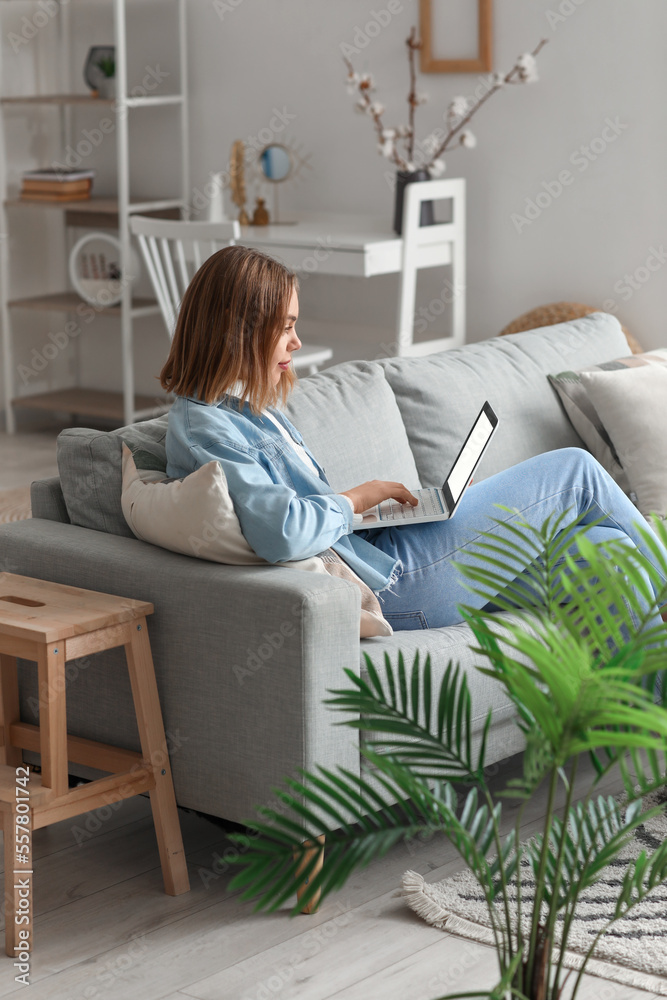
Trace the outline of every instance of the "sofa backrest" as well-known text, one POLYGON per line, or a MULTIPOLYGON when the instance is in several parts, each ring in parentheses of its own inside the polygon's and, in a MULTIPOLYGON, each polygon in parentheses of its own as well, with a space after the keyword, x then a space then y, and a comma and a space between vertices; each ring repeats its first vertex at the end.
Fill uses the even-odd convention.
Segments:
POLYGON ((167 413, 159 417, 108 432, 82 428, 69 428, 61 432, 57 441, 57 458, 61 487, 69 519, 73 524, 128 537, 134 537, 123 516, 121 505, 122 462, 121 449, 124 440, 137 455, 137 462, 141 468, 166 468, 165 440, 167 425, 167 413))
POLYGON ((478 481, 540 453, 569 446, 585 447, 570 422, 546 375, 615 359, 629 354, 628 345, 617 318, 605 313, 595 313, 583 318, 527 332, 496 338, 420 358, 390 358, 380 361, 398 404, 423 486, 440 486, 482 404, 488 399, 500 419, 498 431, 475 476, 478 481))
POLYGON ((300 430, 306 444, 324 468, 329 482, 336 491, 342 491, 372 479, 381 479, 404 482, 409 489, 419 488, 421 484, 402 418, 393 391, 385 378, 381 365, 375 362, 358 361, 339 364, 302 380, 290 397, 285 411, 288 418, 300 430))
MULTIPOLYGON (((334 489, 339 491, 373 478, 403 481, 410 489, 423 485, 440 485, 482 403, 488 398, 501 420, 498 433, 475 477, 481 479, 546 450, 582 445, 546 376, 627 355, 628 346, 617 319, 600 312, 568 323, 473 344, 421 358, 391 358, 376 362, 345 362, 302 380, 285 410, 323 466, 334 489)), ((67 429, 58 437, 58 462, 64 505, 59 500, 55 482, 33 487, 33 516, 64 520, 86 527, 132 537, 121 510, 121 442, 142 453, 137 460, 140 467, 165 467, 167 414, 157 418, 110 432, 78 428, 67 429)))
MULTIPOLYGON (((323 466, 334 489, 343 490, 375 477, 405 482, 411 488, 419 488, 420 482, 401 416, 392 391, 378 363, 360 361, 339 365, 302 380, 290 400, 286 415, 302 432, 306 442, 323 466)), ((71 523, 119 535, 132 536, 121 509, 121 445, 124 440, 135 454, 137 465, 143 468, 166 468, 165 440, 168 418, 164 416, 109 432, 78 428, 66 429, 58 437, 58 467, 67 515, 71 523)), ((51 503, 46 516, 53 518, 57 508, 51 503)), ((39 498, 35 489, 36 516, 39 516, 39 498)))

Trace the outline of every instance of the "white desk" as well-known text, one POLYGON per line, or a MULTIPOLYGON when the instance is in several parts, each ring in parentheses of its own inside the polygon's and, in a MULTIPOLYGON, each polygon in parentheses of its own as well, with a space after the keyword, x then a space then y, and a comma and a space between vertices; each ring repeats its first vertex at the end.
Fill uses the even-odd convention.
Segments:
MULTIPOLYGON (((241 243, 266 251, 297 273, 311 273, 369 278, 379 274, 404 273, 404 240, 394 234, 389 219, 351 214, 320 213, 302 217, 296 224, 241 227, 241 243)), ((462 217, 458 222, 432 227, 439 230, 437 240, 419 249, 418 268, 452 265, 451 281, 454 288, 465 288, 465 262, 461 229, 465 222, 462 217)), ((462 344, 465 337, 465 318, 464 307, 460 301, 455 305, 452 325, 453 336, 435 341, 413 346, 419 354, 462 344)), ((405 296, 414 302, 414 288, 406 289, 406 282, 401 279, 397 312, 397 343, 400 343, 400 319, 405 296)))
POLYGON ((403 239, 396 236, 388 222, 380 218, 359 216, 351 214, 331 214, 321 213, 300 220, 294 225, 249 226, 241 228, 241 243, 254 246, 280 258, 291 269, 297 271, 310 271, 322 274, 362 277, 401 272, 403 239))

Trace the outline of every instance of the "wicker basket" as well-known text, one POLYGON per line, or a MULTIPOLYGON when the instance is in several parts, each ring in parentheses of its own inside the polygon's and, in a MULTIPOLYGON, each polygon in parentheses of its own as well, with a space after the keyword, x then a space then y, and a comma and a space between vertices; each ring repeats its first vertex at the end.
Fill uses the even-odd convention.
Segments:
MULTIPOLYGON (((504 328, 498 335, 502 336, 556 324, 585 316, 591 313, 600 311, 599 307, 592 307, 580 303, 564 302, 558 302, 539 307, 523 314, 504 328)), ((626 328, 622 327, 631 352, 635 354, 643 353, 643 349, 636 339, 626 328)))

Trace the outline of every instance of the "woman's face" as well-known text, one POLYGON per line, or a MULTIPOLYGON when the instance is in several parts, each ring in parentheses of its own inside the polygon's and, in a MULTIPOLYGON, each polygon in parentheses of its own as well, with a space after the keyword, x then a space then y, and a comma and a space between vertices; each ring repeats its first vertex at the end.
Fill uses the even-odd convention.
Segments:
POLYGON ((300 349, 301 343, 296 333, 295 327, 299 312, 298 295, 293 289, 288 308, 288 314, 285 324, 275 348, 270 364, 270 375, 274 385, 278 385, 283 372, 287 371, 290 366, 292 352, 300 349))

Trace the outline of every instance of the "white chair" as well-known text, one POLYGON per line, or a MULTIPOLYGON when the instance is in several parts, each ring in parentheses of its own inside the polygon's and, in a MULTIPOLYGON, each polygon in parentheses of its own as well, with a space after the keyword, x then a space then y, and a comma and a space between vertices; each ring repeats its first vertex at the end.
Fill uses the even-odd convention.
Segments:
POLYGON ((465 341, 466 307, 465 236, 465 179, 458 178, 409 183, 405 190, 403 217, 402 269, 400 278, 397 335, 397 356, 420 356, 462 345, 465 341), (451 337, 435 337, 414 343, 414 324, 417 274, 419 269, 439 266, 451 264, 451 280, 444 288, 445 293, 427 307, 429 325, 437 326, 437 317, 444 313, 446 304, 451 306, 451 337), (445 198, 452 199, 452 221, 423 227, 419 225, 422 203, 445 198))
MULTIPOLYGON (((238 222, 196 222, 158 219, 136 215, 130 218, 130 230, 137 237, 145 264, 170 338, 173 336, 181 300, 195 272, 209 256, 223 247, 237 243, 240 237, 240 226, 238 222)), ((330 348, 313 348, 303 347, 294 354, 292 360, 295 369, 306 369, 308 374, 314 374, 320 366, 331 359, 333 353, 330 348)))

